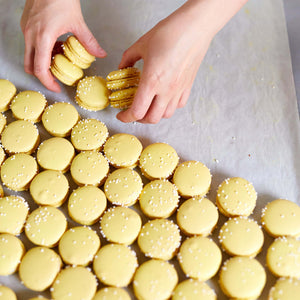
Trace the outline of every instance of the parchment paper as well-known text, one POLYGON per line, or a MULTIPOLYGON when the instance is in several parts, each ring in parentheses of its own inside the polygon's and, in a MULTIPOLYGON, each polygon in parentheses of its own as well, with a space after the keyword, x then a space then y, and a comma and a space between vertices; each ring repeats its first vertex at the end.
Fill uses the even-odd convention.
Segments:
MULTIPOLYGON (((24 72, 23 65, 24 42, 19 23, 24 1, 10 1, 0 0, 1 7, 0 18, 0 78, 10 79, 20 90, 38 90, 45 94, 50 104, 56 101, 68 101, 75 105, 82 117, 92 117, 100 119, 108 126, 111 135, 118 132, 124 132, 133 134, 140 138, 144 146, 156 142, 166 142, 174 147, 183 161, 188 160, 199 160, 209 167, 213 176, 211 190, 208 196, 214 203, 217 186, 227 177, 240 176, 252 182, 258 194, 257 206, 252 217, 259 221, 261 209, 267 202, 280 198, 285 198, 300 204, 300 159, 300 138, 299 121, 282 0, 250 0, 214 39, 197 75, 188 103, 185 108, 178 110, 170 120, 162 120, 158 125, 124 124, 115 119, 116 109, 108 108, 99 112, 88 112, 78 107, 74 101, 75 89, 62 86, 63 92, 57 95, 45 89, 38 80, 24 72)), ((135 0, 127 1, 121 0, 101 1, 91 0, 82 2, 83 13, 87 23, 101 45, 109 53, 105 59, 99 59, 86 71, 86 75, 100 75, 105 77, 109 72, 117 68, 124 50, 159 21, 180 6, 185 1, 135 0)), ((13 288, 21 300, 38 294, 30 291, 20 284, 17 275, 0 278, 0 282, 13 288)), ((260 299, 267 299, 268 290, 276 281, 267 269, 268 282, 260 299)), ((216 291, 220 300, 227 299, 217 286, 218 275, 208 282, 216 291)), ((264 266, 266 250, 273 240, 266 235, 265 246, 258 258, 264 266)), ((226 219, 220 215, 219 226, 212 237, 216 240, 218 229, 226 219)), ((21 235, 27 248, 33 246, 21 235)), ((174 258, 175 264, 181 277, 184 277, 174 258)), ((29 193, 24 193, 24 198, 30 198, 29 193)), ((29 199, 32 209, 36 206, 29 199)), ((47 296, 49 292, 39 293, 47 296)), ((224 259, 229 258, 224 253, 224 259)))

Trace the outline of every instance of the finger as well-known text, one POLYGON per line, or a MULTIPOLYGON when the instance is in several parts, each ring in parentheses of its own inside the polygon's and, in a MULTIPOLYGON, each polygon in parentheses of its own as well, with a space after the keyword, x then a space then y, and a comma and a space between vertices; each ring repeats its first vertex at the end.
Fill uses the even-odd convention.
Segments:
POLYGON ((34 48, 31 43, 25 41, 24 61, 24 69, 26 73, 33 75, 34 71, 34 52, 35 54, 34 48))
POLYGON ((50 71, 51 57, 52 50, 54 45, 55 41, 51 41, 53 40, 47 37, 45 39, 41 40, 38 44, 38 45, 35 50, 34 63, 34 74, 41 82, 45 87, 52 91, 56 92, 60 92, 61 90, 59 85, 55 80, 53 76, 50 71), (39 45, 43 45, 43 47, 39 46, 39 45))
POLYGON ((142 58, 140 54, 139 48, 137 43, 134 44, 124 52, 120 63, 119 66, 120 69, 133 66, 136 62, 142 58))
POLYGON ((82 25, 77 28, 74 32, 77 38, 84 47, 90 54, 95 56, 101 58, 105 57, 107 54, 105 50, 101 47, 85 23, 82 24, 82 25))
POLYGON ((164 97, 157 95, 156 95, 151 104, 145 116, 140 121, 144 123, 157 124, 162 118, 166 109, 168 102, 164 97))
POLYGON ((155 90, 153 85, 150 84, 152 83, 146 80, 147 76, 143 75, 143 73, 142 72, 141 80, 139 84, 139 86, 135 95, 134 100, 130 108, 125 111, 120 112, 117 116, 117 118, 121 121, 126 123, 131 122, 132 122, 143 119, 143 118, 147 112, 155 96, 155 90))
POLYGON ((190 95, 191 89, 191 85, 190 87, 184 90, 179 101, 178 102, 177 108, 183 108, 186 104, 190 95))
POLYGON ((180 97, 176 96, 178 97, 173 97, 173 98, 168 104, 162 117, 165 118, 171 118, 173 115, 178 106, 179 101, 181 98, 181 94, 180 97))

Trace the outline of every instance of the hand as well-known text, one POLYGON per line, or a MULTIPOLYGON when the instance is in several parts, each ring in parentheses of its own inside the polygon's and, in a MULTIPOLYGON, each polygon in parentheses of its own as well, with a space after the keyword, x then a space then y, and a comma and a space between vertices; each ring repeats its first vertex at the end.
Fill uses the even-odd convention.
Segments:
POLYGON ((53 91, 60 92, 60 87, 52 75, 49 69, 51 62, 51 56, 52 50, 58 37, 69 32, 74 34, 87 50, 91 54, 97 57, 106 57, 106 52, 100 46, 88 28, 83 18, 79 0, 42 0, 27 0, 25 6, 20 23, 24 36, 25 42, 24 65, 25 72, 36 76, 44 86, 53 91))
POLYGON ((157 123, 163 118, 170 118, 174 113, 176 109, 184 106, 188 99, 195 77, 211 41, 214 36, 247 0, 234 0, 229 2, 224 0, 189 0, 175 12, 160 22, 151 30, 143 36, 128 49, 124 53, 119 68, 129 67, 134 65, 136 61, 143 59, 144 64, 138 89, 131 107, 125 111, 120 112, 116 117, 123 122, 129 122, 138 121, 144 123, 157 123))
POLYGON ((130 122, 137 121, 145 123, 157 123, 163 118, 170 118, 174 113, 176 109, 184 106, 188 99, 198 69, 210 43, 211 37, 205 34, 201 33, 201 29, 192 27, 193 20, 186 22, 186 18, 177 11, 159 23, 151 30, 143 36, 124 53, 119 67, 122 68, 134 65, 136 61, 143 59, 144 64, 138 89, 133 104, 128 110, 121 112, 117 115, 118 119, 124 122, 130 122))

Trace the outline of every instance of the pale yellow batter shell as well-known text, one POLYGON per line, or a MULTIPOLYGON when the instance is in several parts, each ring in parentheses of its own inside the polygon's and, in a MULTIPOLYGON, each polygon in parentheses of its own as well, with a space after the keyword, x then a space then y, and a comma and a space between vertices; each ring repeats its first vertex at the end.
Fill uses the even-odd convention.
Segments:
POLYGON ((96 255, 93 264, 93 269, 96 275, 101 282, 107 285, 119 287, 124 287, 129 285, 138 266, 138 261, 135 252, 125 245, 117 244, 107 244, 100 249, 96 255))
POLYGON ((22 282, 26 287, 32 290, 37 291, 43 291, 47 289, 53 282, 60 270, 62 266, 62 262, 58 254, 53 250, 46 247, 34 247, 29 250, 24 256, 21 262, 19 269, 19 275, 22 282))
POLYGON ((65 232, 62 236, 59 242, 58 248, 60 256, 66 264, 73 265, 78 265, 85 266, 89 264, 93 260, 96 253, 100 247, 100 239, 95 231, 93 231, 90 227, 82 226, 78 226, 70 229, 65 232))
POLYGON ((138 300, 164 300, 170 298, 174 289, 178 282, 178 275, 173 265, 165 261, 157 259, 150 259, 139 266, 136 272, 134 277, 133 284, 134 293, 138 300))

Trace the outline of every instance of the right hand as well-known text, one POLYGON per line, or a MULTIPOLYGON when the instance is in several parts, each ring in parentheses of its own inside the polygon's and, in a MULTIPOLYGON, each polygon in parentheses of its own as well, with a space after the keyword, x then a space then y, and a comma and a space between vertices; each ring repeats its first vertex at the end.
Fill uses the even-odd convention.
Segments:
POLYGON ((27 0, 25 5, 20 24, 25 40, 24 67, 25 72, 36 76, 46 88, 55 92, 60 92, 60 86, 55 80, 49 68, 51 63, 52 50, 58 37, 69 32, 75 35, 90 54, 101 58, 106 56, 106 52, 102 49, 84 21, 82 14, 79 0, 42 0, 27 0))

